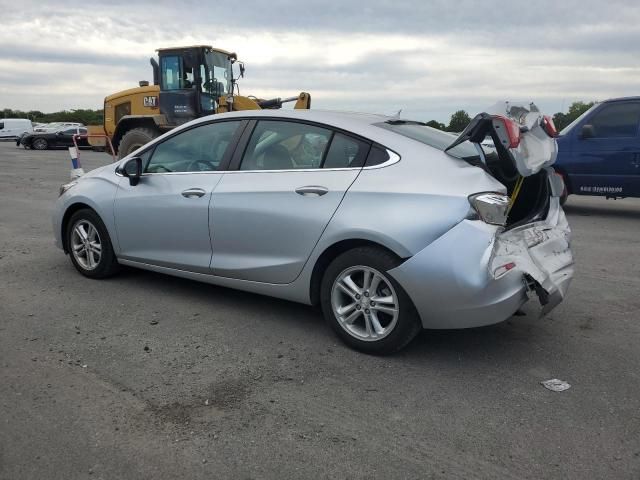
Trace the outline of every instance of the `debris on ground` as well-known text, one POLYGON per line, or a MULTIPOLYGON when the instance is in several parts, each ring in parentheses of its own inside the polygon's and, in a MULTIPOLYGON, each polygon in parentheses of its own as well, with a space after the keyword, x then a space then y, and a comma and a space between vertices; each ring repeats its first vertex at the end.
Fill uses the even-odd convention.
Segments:
POLYGON ((558 379, 549 379, 551 380, 542 381, 541 384, 549 390, 557 392, 561 392, 567 390, 572 386, 568 382, 558 379))

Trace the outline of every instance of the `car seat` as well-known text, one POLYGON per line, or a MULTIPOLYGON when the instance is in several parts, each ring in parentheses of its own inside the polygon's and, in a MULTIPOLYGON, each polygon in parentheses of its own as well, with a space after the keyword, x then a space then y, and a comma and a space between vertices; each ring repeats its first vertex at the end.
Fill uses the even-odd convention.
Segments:
POLYGON ((263 158, 263 163, 262 170, 286 170, 295 168, 293 160, 287 149, 281 145, 272 145, 265 150, 263 158))

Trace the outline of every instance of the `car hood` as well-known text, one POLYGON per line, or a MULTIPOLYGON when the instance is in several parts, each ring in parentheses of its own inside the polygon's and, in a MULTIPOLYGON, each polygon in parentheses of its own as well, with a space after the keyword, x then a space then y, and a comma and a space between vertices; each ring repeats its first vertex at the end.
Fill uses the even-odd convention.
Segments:
POLYGON ((78 176, 78 181, 82 181, 85 179, 100 176, 111 167, 115 170, 115 168, 116 164, 109 164, 97 168, 90 171, 79 177, 78 176))
POLYGON ((556 139, 548 134, 543 125, 547 120, 532 102, 527 106, 505 102, 496 105, 485 112, 476 115, 464 130, 445 151, 449 150, 466 141, 478 144, 486 143, 485 138, 491 137, 500 161, 506 168, 514 167, 521 176, 525 177, 533 175, 554 163, 558 152, 556 139), (519 130, 519 142, 517 146, 511 146, 507 137, 502 118, 514 122, 519 130))

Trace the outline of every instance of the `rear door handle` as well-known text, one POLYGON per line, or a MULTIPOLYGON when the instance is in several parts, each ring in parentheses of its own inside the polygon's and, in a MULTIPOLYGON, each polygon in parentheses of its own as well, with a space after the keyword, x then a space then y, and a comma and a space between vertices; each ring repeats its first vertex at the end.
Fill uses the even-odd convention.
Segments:
POLYGON ((185 190, 181 193, 183 197, 190 198, 198 198, 204 196, 206 192, 202 189, 198 188, 190 188, 185 190))
POLYGON ((319 186, 302 186, 304 187, 299 187, 295 189, 296 193, 303 196, 320 196, 325 195, 328 191, 327 187, 319 186))

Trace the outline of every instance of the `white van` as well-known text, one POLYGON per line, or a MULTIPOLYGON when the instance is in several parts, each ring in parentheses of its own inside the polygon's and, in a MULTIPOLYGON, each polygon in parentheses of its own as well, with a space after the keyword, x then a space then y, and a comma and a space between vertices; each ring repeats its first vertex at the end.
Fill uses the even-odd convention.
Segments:
POLYGON ((33 129, 32 122, 28 119, 0 119, 0 139, 15 139, 22 136, 25 133, 32 133, 33 129))

